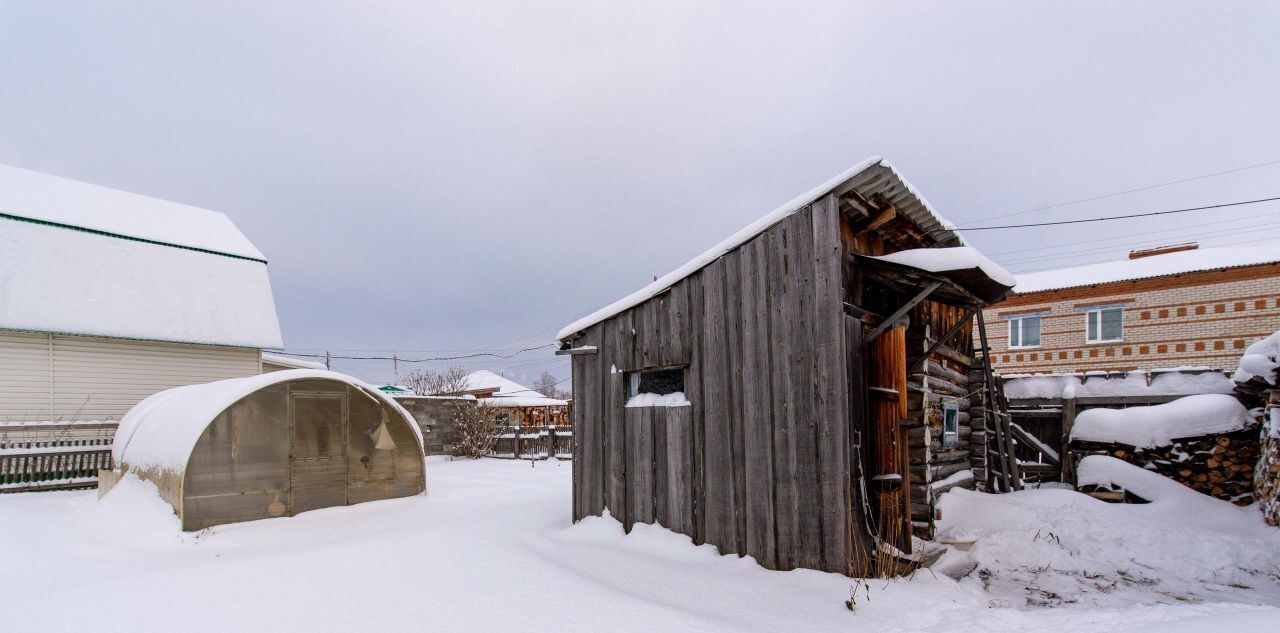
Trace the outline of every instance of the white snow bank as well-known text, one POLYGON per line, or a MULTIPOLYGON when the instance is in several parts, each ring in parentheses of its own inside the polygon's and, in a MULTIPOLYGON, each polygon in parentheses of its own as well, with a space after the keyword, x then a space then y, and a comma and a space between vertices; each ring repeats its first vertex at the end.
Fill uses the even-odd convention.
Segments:
POLYGON ((1136 370, 1118 374, 1097 373, 1091 374, 1013 374, 1002 376, 1007 397, 1012 400, 1157 395, 1191 395, 1211 393, 1228 394, 1233 392, 1235 383, 1220 371, 1202 371, 1198 368, 1136 370))
POLYGON ((1012 287, 1017 283, 1017 279, 1002 267, 993 262, 973 247, 964 246, 960 247, 910 249, 882 256, 872 257, 874 259, 911 267, 930 272, 940 273, 952 271, 979 269, 988 277, 1005 286, 1012 287))
POLYGON ((0 328, 6 329, 250 347, 278 347, 283 345, 267 268, 265 263, 105 236, 77 230, 0 218, 0 328))
POLYGON ((629 408, 640 407, 669 407, 692 406, 683 392, 676 392, 662 395, 650 393, 642 393, 634 395, 627 400, 625 406, 629 408))
POLYGON ((1018 274, 1014 292, 1023 294, 1034 292, 1196 272, 1243 266, 1280 262, 1280 251, 1273 246, 1208 248, 1171 253, 1140 258, 1111 261, 1060 269, 1018 274))
POLYGON ((264 260, 264 256, 223 213, 126 192, 6 165, 0 165, 0 213, 7 214, 138 238, 264 260))
POLYGON ((401 414, 422 444, 421 430, 411 415, 390 397, 358 379, 341 373, 319 370, 296 369, 174 388, 152 395, 133 407, 120 422, 112 448, 113 461, 136 470, 152 468, 180 473, 184 471, 192 450, 204 430, 217 415, 242 398, 263 388, 286 381, 310 378, 335 380, 356 386, 371 396, 390 405, 401 414))
POLYGON ((1275 384, 1277 367, 1280 367, 1280 332, 1276 332, 1266 338, 1251 344, 1247 347, 1241 359, 1239 367, 1232 378, 1237 382, 1246 382, 1255 377, 1261 377, 1271 384, 1275 384))
MULTIPOLYGON (((0 558, 22 578, 9 585, 0 615, 1 631, 91 631, 106 633, 149 631, 313 633, 420 630, 535 633, 616 632, 762 633, 871 631, 937 633, 1045 633, 1125 633, 1148 626, 1174 627, 1181 621, 1212 618, 1202 631, 1280 616, 1280 608, 1240 605, 1273 601, 1268 585, 1216 595, 1201 591, 1194 599, 1229 598, 1234 604, 1183 603, 1157 593, 1210 575, 1198 557, 1206 548, 1174 548, 1150 575, 1160 574, 1154 589, 1121 583, 1108 593, 1079 596, 1081 608, 1045 609, 991 608, 1023 604, 1027 588, 1005 580, 1009 575, 1029 577, 1019 564, 1036 564, 1063 550, 1035 533, 1046 526, 1070 544, 1089 518, 1114 527, 1113 516, 1091 510, 1120 510, 1089 498, 1087 518, 1063 502, 1065 523, 1050 524, 1055 510, 1024 495, 969 495, 980 504, 962 511, 980 521, 982 509, 995 506, 1013 527, 969 525, 981 538, 973 550, 986 563, 1006 545, 1019 557, 996 570, 989 591, 976 576, 958 583, 923 570, 910 579, 872 581, 870 600, 861 590, 855 614, 844 607, 852 583, 843 576, 806 570, 774 572, 654 526, 639 526, 628 535, 612 518, 570 522, 572 466, 566 462, 517 463, 510 460, 459 460, 433 462, 432 494, 307 512, 297 516, 219 526, 197 533, 179 533, 172 509, 147 487, 127 495, 135 480, 127 477, 99 502, 95 490, 0 496, 0 558), (1110 600, 1106 606, 1089 605, 1089 598, 1110 600), (78 578, 111 579, 103 582, 76 582, 78 578), (192 599, 193 587, 208 599, 192 599)), ((1151 534, 1162 544, 1191 535, 1182 529, 1165 536, 1141 519, 1145 506, 1130 506, 1118 518, 1138 517, 1110 547, 1132 544, 1144 562, 1150 558, 1151 534)), ((1235 552, 1237 542, 1263 546, 1261 568, 1280 548, 1272 541, 1227 538, 1224 551, 1235 552)), ((1114 571, 1124 560, 1114 550, 1102 559, 1096 573, 1114 571)), ((959 506, 949 506, 944 521, 962 513, 959 506)), ((1110 585, 1117 576, 1090 581, 1110 585)))
POLYGON ((939 215, 912 184, 902 177, 892 165, 875 156, 864 160, 827 181, 793 199, 755 221, 673 271, 661 277, 637 291, 601 308, 561 329, 556 336, 556 340, 563 340, 570 336, 652 298, 736 248, 762 233, 775 224, 806 206, 862 172, 879 164, 891 171, 921 204, 924 209, 946 230, 954 231, 955 226, 939 215))
POLYGON ((1184 397, 1164 404, 1116 409, 1100 408, 1088 409, 1077 416, 1071 431, 1071 440, 1124 444, 1136 447, 1149 448, 1171 445, 1174 439, 1194 437, 1238 431, 1248 427, 1253 421, 1248 411, 1235 397, 1223 394, 1205 394, 1184 397))
POLYGON ((1266 525, 1256 507, 1241 508, 1196 492, 1177 483, 1114 458, 1091 456, 1082 461, 1079 472, 1082 483, 1116 483, 1140 496, 1151 495, 1151 504, 1109 504, 1072 490, 1038 489, 993 496, 955 488, 940 499, 939 541, 975 543, 967 552, 951 551, 935 567, 975 570, 960 583, 984 587, 993 594, 1014 596, 1011 606, 1051 605, 1134 609, 1140 604, 1221 601, 1249 604, 1280 604, 1280 531, 1266 525))

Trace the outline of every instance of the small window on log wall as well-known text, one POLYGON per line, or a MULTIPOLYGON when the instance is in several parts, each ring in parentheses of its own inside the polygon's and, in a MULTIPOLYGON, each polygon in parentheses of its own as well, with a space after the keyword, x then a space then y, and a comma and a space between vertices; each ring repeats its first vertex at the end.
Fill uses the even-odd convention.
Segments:
POLYGON ((958 403, 952 400, 943 403, 943 422, 942 447, 955 447, 958 443, 958 414, 959 412, 958 403))
POLYGON ((628 372, 627 377, 627 396, 631 397, 640 394, 647 394, 664 395, 684 392, 684 368, 667 368, 628 372))

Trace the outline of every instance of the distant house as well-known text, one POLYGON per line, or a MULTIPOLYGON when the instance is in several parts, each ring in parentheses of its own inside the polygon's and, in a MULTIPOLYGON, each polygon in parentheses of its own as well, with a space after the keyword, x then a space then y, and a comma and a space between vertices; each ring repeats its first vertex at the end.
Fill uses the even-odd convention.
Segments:
POLYGON ((515 382, 491 371, 481 370, 471 373, 466 377, 467 385, 466 395, 472 395, 480 402, 499 408, 499 417, 514 426, 526 427, 555 425, 560 426, 569 424, 569 401, 548 397, 530 388, 515 382))
POLYGON ((257 374, 263 370, 262 348, 279 348, 282 343, 265 257, 223 214, 7 166, 0 166, 0 422, 118 420, 134 405, 155 392, 174 387, 257 374))
POLYGON ((1280 251, 1271 246, 1204 248, 1191 243, 1131 252, 1125 260, 1017 275, 1017 285, 1009 299, 984 311, 989 326, 993 365, 1004 373, 1055 373, 1105 370, 1114 371, 1185 366, 1204 366, 1232 371, 1246 346, 1280 329, 1280 251))

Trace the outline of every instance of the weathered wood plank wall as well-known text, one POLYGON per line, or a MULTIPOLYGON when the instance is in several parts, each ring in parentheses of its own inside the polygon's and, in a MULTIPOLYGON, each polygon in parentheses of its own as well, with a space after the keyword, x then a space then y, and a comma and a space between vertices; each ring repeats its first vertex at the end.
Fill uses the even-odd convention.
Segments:
POLYGON ((849 433, 848 340, 843 309, 842 247, 837 202, 830 196, 790 216, 657 297, 587 329, 574 345, 597 345, 598 354, 573 356, 573 380, 575 427, 574 519, 609 511, 626 526, 658 519, 670 528, 729 552, 751 555, 767 568, 790 569, 799 566, 849 573, 851 552, 865 553, 864 535, 850 523, 855 497, 849 433), (665 408, 625 408, 623 375, 630 370, 685 366, 685 392, 692 406, 665 408))

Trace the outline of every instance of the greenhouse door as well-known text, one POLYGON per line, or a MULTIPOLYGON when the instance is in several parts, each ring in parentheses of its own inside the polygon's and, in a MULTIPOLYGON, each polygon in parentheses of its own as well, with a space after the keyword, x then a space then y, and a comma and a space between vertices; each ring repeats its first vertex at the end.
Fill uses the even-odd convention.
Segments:
POLYGON ((290 474, 292 515, 319 508, 347 505, 347 469, 345 433, 346 397, 340 394, 311 394, 293 393, 290 397, 290 423, 291 431, 290 474))

